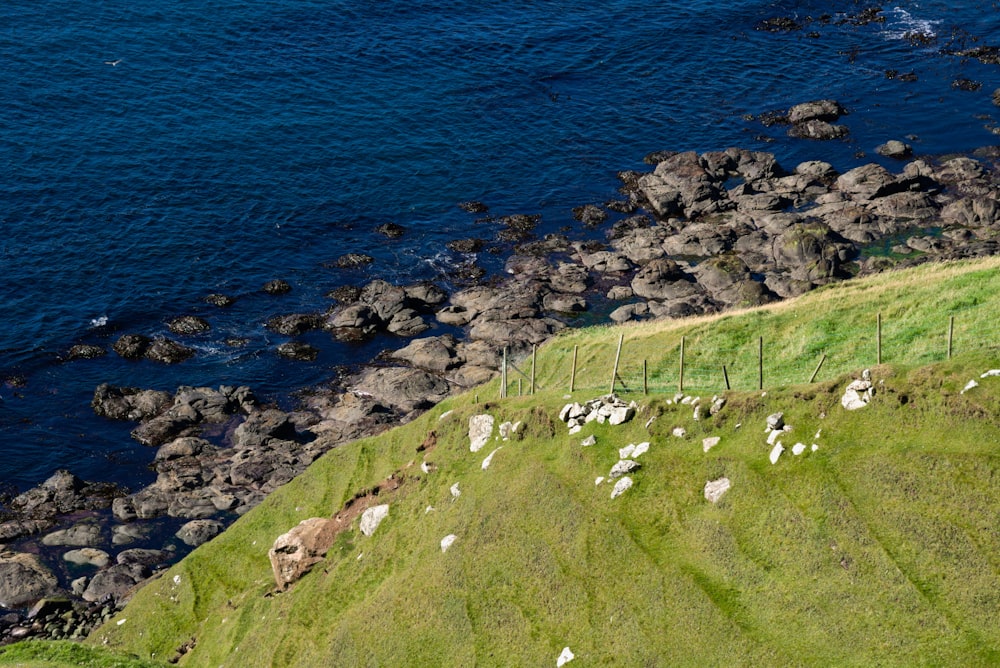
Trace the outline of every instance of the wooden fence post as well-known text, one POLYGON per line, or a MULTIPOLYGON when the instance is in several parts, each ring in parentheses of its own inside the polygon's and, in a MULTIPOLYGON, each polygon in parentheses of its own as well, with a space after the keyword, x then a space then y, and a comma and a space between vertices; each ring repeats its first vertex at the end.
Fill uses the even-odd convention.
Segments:
POLYGON ((624 335, 622 333, 619 340, 612 373, 609 393, 613 395, 615 384, 623 342, 624 335))
POLYGON ((950 316, 949 320, 949 324, 947 346, 947 358, 949 361, 952 357, 953 331, 954 331, 954 316, 950 316))
POLYGON ((729 391, 731 388, 726 365, 722 365, 722 370, 724 378, 726 390, 729 391))
POLYGON ((501 374, 501 381, 500 398, 507 398, 507 349, 506 345, 503 349, 502 367, 501 374))
POLYGON ((877 317, 877 364, 880 365, 882 364, 882 319, 881 312, 878 312, 877 317))
POLYGON ((570 385, 569 390, 571 394, 575 388, 575 381, 577 362, 578 346, 575 344, 573 352, 570 385))
POLYGON ((644 395, 648 395, 647 369, 647 360, 643 359, 643 391, 644 395))
POLYGON ((758 389, 763 391, 763 338, 759 336, 758 345, 758 389))
POLYGON ((810 378, 808 382, 809 384, 813 383, 818 373, 826 358, 826 354, 823 354, 820 360, 810 378))
POLYGON ((685 337, 682 335, 680 345, 679 370, 678 392, 683 394, 684 376, 685 348, 685 337))
POLYGON ((534 396, 535 390, 535 383, 536 351, 536 345, 533 344, 532 349, 532 366, 530 380, 530 394, 534 396))

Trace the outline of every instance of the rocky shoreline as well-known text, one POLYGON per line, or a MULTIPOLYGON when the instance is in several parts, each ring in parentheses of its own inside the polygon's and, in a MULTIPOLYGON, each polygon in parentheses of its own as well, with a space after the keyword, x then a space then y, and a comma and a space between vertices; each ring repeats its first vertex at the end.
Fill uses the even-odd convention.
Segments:
MULTIPOLYGON (((471 261, 461 274, 467 286, 449 294, 435 284, 394 285, 382 279, 335 290, 336 305, 324 312, 283 314, 266 322, 269 330, 290 338, 277 351, 288 359, 313 359, 318 351, 296 337, 318 329, 341 341, 365 340, 381 332, 396 335, 405 345, 302 395, 299 408, 290 412, 260 403, 249 387, 180 387, 173 393, 103 384, 95 389, 92 407, 103 418, 134 422, 133 439, 156 450, 154 483, 131 493, 107 483, 83 481, 65 470, 7 502, 0 523, 0 605, 13 611, 0 619, 0 643, 31 636, 78 635, 129 597, 130 592, 178 558, 178 545, 193 547, 209 539, 333 447, 407 421, 444 398, 494 377, 504 345, 523 354, 590 310, 592 322, 688 316, 762 304, 795 296, 840 279, 931 261, 992 255, 1000 252, 1000 149, 986 147, 973 156, 913 159, 904 142, 886 142, 877 153, 900 162, 895 172, 873 162, 840 174, 823 160, 806 161, 786 170, 772 154, 738 149, 703 153, 662 151, 647 157, 653 171, 620 173, 622 198, 573 210, 588 239, 573 239, 563 233, 534 238, 537 217, 522 215, 496 219, 497 241, 510 247, 504 276, 486 280, 471 261), (151 533, 167 519, 180 527, 159 546, 148 546, 151 533), (25 607, 52 598, 70 601, 56 606, 56 617, 25 607), (434 326, 444 333, 420 337, 434 326)), ((795 106, 774 122, 787 123, 791 136, 832 140, 844 134, 834 122, 846 111, 834 101, 820 100, 795 106)), ((112 348, 125 359, 143 356, 165 363, 181 363, 195 352, 179 341, 126 334, 112 348)), ((170 331, 180 337, 201 331, 208 324, 190 316, 171 320, 170 331)), ((85 360, 108 352, 93 346, 71 350, 66 359, 85 360)), ((454 243, 456 251, 475 255, 487 242, 472 238, 454 243)), ((485 205, 471 201, 461 205, 474 216, 488 213, 485 205)), ((347 267, 366 261, 363 255, 340 258, 347 267)), ((278 280, 267 289, 281 291, 278 280)))

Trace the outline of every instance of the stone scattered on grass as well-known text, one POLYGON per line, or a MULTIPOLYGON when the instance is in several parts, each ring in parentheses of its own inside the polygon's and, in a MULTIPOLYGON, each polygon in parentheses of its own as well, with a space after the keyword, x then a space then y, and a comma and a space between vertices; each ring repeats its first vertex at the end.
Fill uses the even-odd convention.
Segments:
POLYGON ((459 483, 457 482, 450 487, 450 492, 453 498, 458 498, 461 494, 459 487, 459 483))
POLYGON ((980 378, 983 378, 1000 376, 1000 369, 993 369, 981 374, 980 378))
POLYGON ((595 480, 595 486, 599 485, 605 480, 604 476, 598 476, 595 480))
POLYGON ((621 460, 614 465, 609 473, 608 477, 612 479, 621 477, 626 474, 631 473, 641 468, 641 465, 633 460, 621 460))
POLYGON ((476 452, 482 448, 488 441, 492 434, 494 423, 494 418, 487 414, 470 416, 469 425, 470 452, 476 452))
POLYGON ((767 430, 769 431, 782 430, 784 426, 783 412, 777 412, 767 417, 767 430))
POLYGON ((800 442, 799 442, 792 446, 792 451, 793 455, 797 456, 802 454, 806 449, 806 445, 800 442))
POLYGON ((449 534, 440 540, 440 545, 442 553, 446 552, 457 539, 457 536, 453 534, 449 534))
POLYGON ((772 448, 769 457, 771 464, 776 464, 780 456, 784 450, 784 448, 780 441, 772 448))
POLYGON ((848 410, 856 410, 867 406, 874 394, 874 388, 871 380, 870 371, 866 369, 862 374, 862 378, 851 382, 847 387, 844 394, 841 399, 841 403, 844 408, 848 410))
POLYGON ((716 446, 720 441, 722 437, 716 436, 704 438, 702 442, 703 446, 703 451, 707 453, 710 449, 716 446))
POLYGON ((491 464, 494 455, 502 448, 498 447, 491 452, 483 461, 481 467, 484 471, 488 469, 491 464))
POLYGON ((643 442, 638 444, 631 444, 619 449, 619 456, 621 460, 637 457, 648 451, 650 446, 649 442, 643 442))
POLYGON ((557 668, 560 668, 567 663, 573 660, 575 657, 573 653, 567 645, 562 651, 557 660, 557 668))
POLYGON ((571 434, 577 433, 582 425, 595 420, 602 424, 606 422, 611 425, 620 425, 634 418, 637 406, 634 402, 626 403, 615 395, 610 394, 587 402, 583 405, 575 402, 565 405, 559 415, 559 419, 567 424, 571 434))
POLYGON ((515 434, 516 434, 522 423, 519 421, 514 423, 507 421, 500 425, 499 429, 499 433, 502 441, 508 441, 515 434))
POLYGON ((366 536, 372 536, 379 525, 388 514, 389 508, 389 504, 383 504, 366 509, 361 516, 360 525, 361 532, 366 536))
POLYGON ((682 427, 675 427, 671 432, 674 437, 680 438, 684 438, 687 434, 686 430, 682 427))
POLYGON ((731 484, 730 480, 724 477, 717 480, 707 482, 704 489, 704 495, 707 500, 713 504, 717 502, 726 491, 730 488, 731 484))
POLYGON ((968 391, 976 387, 980 384, 974 379, 969 381, 961 391, 960 394, 964 394, 968 391))
POLYGON ((726 403, 726 399, 723 397, 714 397, 713 402, 709 410, 710 415, 714 416, 722 410, 726 403))
POLYGON ((626 475, 616 483, 612 491, 611 496, 612 499, 616 498, 632 487, 633 483, 632 479, 626 475))
POLYGON ((586 447, 596 445, 597 441, 595 435, 591 435, 581 441, 581 446, 586 447))

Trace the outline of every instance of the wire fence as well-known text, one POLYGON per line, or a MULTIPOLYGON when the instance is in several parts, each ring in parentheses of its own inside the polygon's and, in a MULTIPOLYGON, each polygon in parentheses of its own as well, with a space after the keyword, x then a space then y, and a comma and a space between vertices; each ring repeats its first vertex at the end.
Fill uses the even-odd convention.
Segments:
POLYGON ((500 397, 528 394, 544 389, 650 393, 747 391, 818 382, 884 363, 917 366, 946 360, 957 354, 995 350, 1000 358, 1000 314, 976 312, 959 313, 930 321, 897 323, 879 313, 872 314, 869 327, 841 326, 819 316, 787 337, 774 340, 754 334, 752 326, 720 338, 728 343, 721 346, 710 325, 672 339, 668 337, 621 334, 611 345, 572 346, 556 341, 515 362, 504 353, 500 397))

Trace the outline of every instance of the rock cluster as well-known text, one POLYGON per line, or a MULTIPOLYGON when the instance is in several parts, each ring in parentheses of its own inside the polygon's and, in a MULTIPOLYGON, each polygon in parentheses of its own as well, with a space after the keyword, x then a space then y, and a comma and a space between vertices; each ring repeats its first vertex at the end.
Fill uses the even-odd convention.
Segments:
POLYGON ((559 419, 567 424, 570 434, 578 433, 584 424, 595 421, 601 424, 606 422, 611 425, 618 425, 629 421, 634 417, 637 405, 634 401, 627 403, 612 394, 609 394, 586 402, 582 405, 576 402, 565 405, 559 415, 559 419))
POLYGON ((852 381, 847 387, 844 394, 841 399, 841 405, 848 410, 855 410, 866 407, 874 395, 875 391, 871 379, 870 371, 866 369, 862 374, 862 378, 852 381))

